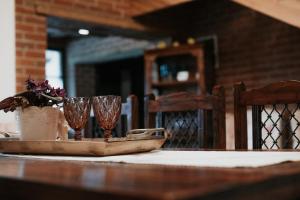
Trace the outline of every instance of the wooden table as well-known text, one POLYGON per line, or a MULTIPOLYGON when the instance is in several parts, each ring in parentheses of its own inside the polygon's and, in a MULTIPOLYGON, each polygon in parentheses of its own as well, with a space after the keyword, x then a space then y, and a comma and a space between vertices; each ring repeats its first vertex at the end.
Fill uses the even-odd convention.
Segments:
POLYGON ((187 167, 148 165, 105 163, 70 161, 55 161, 18 158, 0 156, 0 194, 1 199, 28 199, 32 200, 37 199, 52 200, 65 199, 70 199, 74 200, 81 199, 89 200, 98 199, 198 199, 300 199, 300 162, 290 162, 266 167, 254 168, 217 168, 187 167))

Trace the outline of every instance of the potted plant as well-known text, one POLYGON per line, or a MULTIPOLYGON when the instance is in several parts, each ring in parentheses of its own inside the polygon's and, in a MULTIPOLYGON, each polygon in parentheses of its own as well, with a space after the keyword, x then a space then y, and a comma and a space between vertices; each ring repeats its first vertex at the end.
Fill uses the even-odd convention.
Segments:
POLYGON ((0 102, 0 110, 4 110, 4 112, 13 111, 17 110, 17 116, 21 134, 20 137, 21 140, 54 140, 58 137, 65 139, 67 132, 67 127, 63 113, 60 111, 59 106, 65 96, 65 90, 63 89, 51 87, 47 80, 43 81, 35 81, 29 78, 26 82, 26 91, 17 94, 11 97, 6 98, 0 102))

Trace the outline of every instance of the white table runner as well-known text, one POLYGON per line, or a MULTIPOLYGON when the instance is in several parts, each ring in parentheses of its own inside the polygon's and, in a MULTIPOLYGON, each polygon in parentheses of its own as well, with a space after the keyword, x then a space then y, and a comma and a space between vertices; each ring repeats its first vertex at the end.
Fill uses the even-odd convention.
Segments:
POLYGON ((135 154, 101 157, 91 157, 69 156, 48 156, 26 155, 4 154, 0 156, 15 157, 37 159, 57 160, 68 161, 82 161, 105 162, 129 163, 136 164, 146 164, 167 165, 184 166, 207 167, 258 167, 262 166, 275 164, 287 161, 300 161, 300 152, 276 152, 272 151, 268 152, 234 151, 172 151, 156 150, 151 152, 135 154))

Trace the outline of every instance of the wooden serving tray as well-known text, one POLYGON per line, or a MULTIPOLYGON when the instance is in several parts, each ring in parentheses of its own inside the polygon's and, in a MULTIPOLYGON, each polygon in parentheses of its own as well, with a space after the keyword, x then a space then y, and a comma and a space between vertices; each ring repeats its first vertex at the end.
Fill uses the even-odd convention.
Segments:
POLYGON ((54 141, 23 141, 12 139, 14 140, 0 140, 0 152, 5 153, 35 154, 52 155, 66 155, 89 156, 105 156, 125 154, 143 152, 159 149, 164 143, 166 139, 167 135, 163 129, 137 129, 129 132, 126 138, 112 138, 105 142, 103 139, 85 139, 81 141, 70 140, 54 141), (152 136, 154 132, 164 132, 164 136, 152 136))

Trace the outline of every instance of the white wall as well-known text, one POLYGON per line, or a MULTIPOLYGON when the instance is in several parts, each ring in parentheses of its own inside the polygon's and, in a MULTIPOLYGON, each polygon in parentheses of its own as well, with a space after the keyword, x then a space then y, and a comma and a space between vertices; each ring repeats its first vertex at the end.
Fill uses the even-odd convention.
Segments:
MULTIPOLYGON (((0 25, 1 23, 0 30, 0 100, 10 96, 14 95, 16 91, 16 69, 15 62, 16 58, 15 53, 15 0, 0 0, 0 25)), ((7 114, 0 110, 0 130, 9 130, 14 131, 15 115, 12 113, 7 114)))

